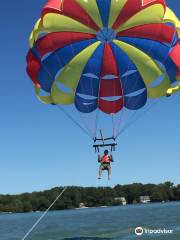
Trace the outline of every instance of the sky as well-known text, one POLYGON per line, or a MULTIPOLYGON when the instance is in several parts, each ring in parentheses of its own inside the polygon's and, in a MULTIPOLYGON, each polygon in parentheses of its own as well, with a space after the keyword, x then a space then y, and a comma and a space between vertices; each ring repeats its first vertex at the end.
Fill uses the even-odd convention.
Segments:
MULTIPOLYGON (((28 38, 35 22, 39 18, 41 9, 46 0, 30 1, 20 0, 18 1, 1 1, 0 25, 1 33, 1 55, 0 59, 1 73, 0 80, 1 84, 0 103, 1 101, 0 116, 0 194, 13 194, 36 191, 47 189, 57 186, 73 185, 84 186, 113 186, 117 184, 127 184, 136 182, 147 183, 159 183, 167 181, 171 181, 176 184, 180 183, 180 176, 179 172, 180 166, 179 148, 180 144, 180 112, 179 108, 180 100, 180 94, 176 94, 170 98, 163 100, 125 131, 118 140, 118 147, 114 155, 115 161, 112 165, 112 180, 108 182, 106 173, 101 181, 97 180, 97 174, 98 168, 97 157, 92 147, 92 141, 76 126, 63 114, 53 106, 48 106, 43 104, 37 100, 34 94, 33 86, 26 73, 26 64, 25 59, 28 48, 28 38)), ((167 0, 168 5, 180 16, 180 4, 179 0, 167 0)))

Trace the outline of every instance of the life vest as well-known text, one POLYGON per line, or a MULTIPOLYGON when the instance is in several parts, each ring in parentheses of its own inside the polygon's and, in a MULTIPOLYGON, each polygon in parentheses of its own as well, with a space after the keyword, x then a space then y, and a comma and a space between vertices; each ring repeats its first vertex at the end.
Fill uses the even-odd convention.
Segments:
POLYGON ((102 159, 102 162, 106 163, 110 163, 110 160, 108 155, 104 155, 102 159))

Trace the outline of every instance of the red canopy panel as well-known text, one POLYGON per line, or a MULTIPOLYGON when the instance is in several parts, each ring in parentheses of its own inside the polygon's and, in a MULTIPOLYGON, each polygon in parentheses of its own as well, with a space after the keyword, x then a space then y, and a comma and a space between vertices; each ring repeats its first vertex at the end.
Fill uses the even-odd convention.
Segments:
POLYGON ((178 69, 178 72, 180 72, 180 44, 178 43, 175 47, 174 46, 172 50, 169 54, 172 60, 176 65, 178 69))
POLYGON ((123 93, 120 79, 119 78, 119 74, 117 64, 111 48, 109 44, 107 42, 104 47, 104 49, 103 58, 100 79, 99 101, 99 108, 104 112, 109 114, 118 112, 123 107, 124 103, 124 98, 122 97, 123 93), (108 101, 101 98, 106 97, 114 97, 117 96, 121 96, 121 98, 117 100, 112 101, 108 101), (101 79, 106 76, 110 76, 113 75, 112 79, 101 79))
POLYGON ((131 37, 144 38, 153 40, 158 41, 164 43, 171 43, 173 39, 176 29, 170 26, 168 26, 164 24, 158 23, 160 24, 148 24, 135 27, 132 28, 118 33, 117 36, 120 37, 120 36, 127 37, 131 37))
POLYGON ((152 5, 157 4, 162 4, 164 8, 164 12, 166 8, 166 4, 165 0, 160 0, 148 1, 144 1, 144 3, 143 5, 141 0, 134 0, 132 1, 127 1, 127 2, 117 18, 114 24, 113 25, 113 29, 116 29, 130 18, 137 13, 142 10, 152 5))
POLYGON ((26 58, 27 62, 27 66, 26 70, 28 74, 34 83, 37 87, 40 87, 40 85, 37 78, 39 70, 40 70, 41 64, 40 60, 39 60, 36 58, 34 56, 31 49, 30 49, 28 53, 26 58))
POLYGON ((109 44, 107 42, 104 47, 103 58, 102 66, 101 71, 101 77, 103 77, 107 75, 114 75, 118 76, 118 70, 115 57, 114 56, 111 48, 109 44))
POLYGON ((38 51, 41 57, 50 52, 52 52, 60 48, 66 47, 65 46, 79 41, 86 40, 90 39, 95 38, 95 35, 86 33, 66 32, 53 32, 55 33, 50 33, 43 37, 38 40, 37 41, 35 44, 36 48, 38 51))
POLYGON ((105 97, 118 96, 122 96, 122 92, 120 80, 121 79, 118 78, 114 79, 101 79, 100 88, 99 97, 105 97))
POLYGON ((99 27, 83 8, 74 0, 64 0, 63 3, 59 0, 49 0, 44 7, 42 11, 42 18, 45 14, 50 13, 56 13, 61 14, 65 16, 69 17, 82 23, 97 31, 99 31, 99 27))
POLYGON ((114 114, 118 112, 122 109, 124 105, 124 101, 122 97, 121 99, 120 99, 113 101, 107 101, 103 99, 99 99, 99 109, 104 112, 108 114, 114 114))

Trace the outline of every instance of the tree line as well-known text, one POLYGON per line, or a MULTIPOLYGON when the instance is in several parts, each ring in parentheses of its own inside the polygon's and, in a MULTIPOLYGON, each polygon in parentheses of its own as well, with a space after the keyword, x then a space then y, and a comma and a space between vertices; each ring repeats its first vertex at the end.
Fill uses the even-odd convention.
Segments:
MULTIPOLYGON (((88 207, 108 206, 112 206, 121 204, 121 201, 117 201, 117 198, 121 197, 125 197, 128 204, 132 204, 139 203, 139 196, 149 196, 151 201, 151 202, 155 202, 180 201, 180 185, 175 186, 172 182, 165 182, 165 183, 156 185, 154 184, 145 184, 137 183, 125 185, 117 185, 113 187, 84 187, 72 186, 68 187, 61 198, 56 203, 51 210, 60 210, 78 208, 80 203, 84 203, 88 207)), ((58 195, 63 189, 63 187, 56 187, 52 189, 40 192, 25 193, 18 195, 0 195, 0 212, 11 212, 16 213, 36 211, 42 211, 46 210, 58 195)))

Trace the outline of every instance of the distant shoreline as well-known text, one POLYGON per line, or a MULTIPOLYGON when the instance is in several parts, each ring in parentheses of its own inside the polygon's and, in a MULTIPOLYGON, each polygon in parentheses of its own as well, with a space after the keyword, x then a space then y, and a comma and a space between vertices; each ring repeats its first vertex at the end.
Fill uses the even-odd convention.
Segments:
MULTIPOLYGON (((132 204, 155 202, 167 202, 180 201, 180 185, 175 186, 172 182, 166 182, 158 185, 152 184, 145 184, 137 183, 125 185, 117 185, 113 187, 87 187, 69 186, 60 199, 56 203, 51 210, 57 210, 76 209, 98 207, 105 207, 121 205, 132 204)), ((0 213, 20 213, 41 211, 45 211, 57 197, 61 192, 65 188, 61 187, 54 187, 56 188, 39 192, 27 193, 16 195, 0 195, 0 213)))
MULTIPOLYGON (((81 210, 86 210, 102 208, 102 209, 107 208, 118 207, 122 207, 139 206, 143 206, 159 204, 172 204, 179 203, 180 205, 180 201, 171 201, 166 202, 152 202, 145 204, 140 203, 136 204, 128 204, 124 206, 123 205, 109 206, 103 206, 93 207, 77 208, 68 209, 56 210, 51 210, 50 212, 62 211, 66 211, 81 210)), ((44 211, 32 211, 28 212, 0 212, 0 215, 8 215, 15 214, 36 213, 44 213, 44 211)))

